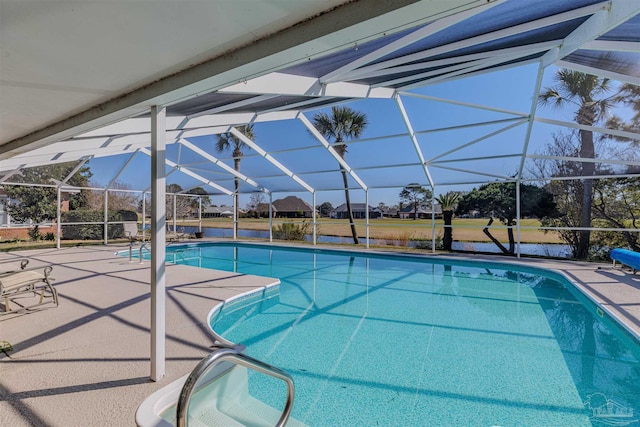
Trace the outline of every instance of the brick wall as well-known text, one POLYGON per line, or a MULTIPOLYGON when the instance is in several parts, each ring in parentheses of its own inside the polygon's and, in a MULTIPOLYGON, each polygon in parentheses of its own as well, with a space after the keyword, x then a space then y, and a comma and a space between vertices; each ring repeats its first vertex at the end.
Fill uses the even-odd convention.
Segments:
MULTIPOLYGON (((0 227, 0 240, 12 240, 16 239, 21 240, 30 240, 28 232, 31 227, 0 227)), ((38 228, 40 232, 44 237, 45 234, 50 232, 56 235, 56 231, 57 231, 55 226, 42 226, 38 228)))

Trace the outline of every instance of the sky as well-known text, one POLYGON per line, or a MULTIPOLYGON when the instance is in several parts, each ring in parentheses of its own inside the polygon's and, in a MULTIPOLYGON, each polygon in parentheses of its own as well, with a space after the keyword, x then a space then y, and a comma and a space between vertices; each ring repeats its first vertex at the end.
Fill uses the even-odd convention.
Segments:
MULTIPOLYGON (((518 171, 527 131, 527 122, 516 125, 513 114, 479 109, 405 96, 401 97, 425 160, 444 162, 429 167, 429 173, 436 184, 435 196, 452 190, 466 191, 502 176, 512 176, 518 171), (488 121, 502 121, 472 128, 466 125, 488 121), (468 169, 479 171, 484 175, 463 172, 468 169), (493 133, 490 137, 472 144, 475 140, 493 133), (483 160, 472 160, 492 156, 503 157, 483 160)), ((430 181, 421 165, 407 166, 419 160, 396 101, 390 99, 367 99, 348 104, 352 108, 366 114, 369 123, 360 139, 349 142, 346 160, 369 188, 369 204, 375 206, 382 202, 390 206, 399 203, 399 193, 405 185, 416 182, 428 187, 430 181)), ((341 177, 335 160, 298 120, 254 124, 255 142, 317 190, 316 205, 329 201, 335 207, 344 202, 341 177), (305 147, 292 152, 291 147, 305 147)), ((532 107, 538 64, 524 66, 412 90, 413 93, 529 114, 532 107)), ((241 171, 273 192, 273 200, 294 194, 312 204, 312 195, 248 148, 241 162, 241 171)), ((167 157, 189 167, 197 173, 229 189, 233 189, 233 179, 217 167, 205 164, 204 159, 192 152, 174 146, 167 147, 167 157)), ((149 157, 139 153, 118 179, 136 189, 149 187, 149 157)), ((109 182, 128 159, 127 155, 104 159, 94 159, 89 162, 94 182, 103 185, 109 182)), ((553 140, 553 134, 565 128, 535 122, 527 150, 529 154, 542 153, 545 145, 553 140)), ((230 153, 220 154, 215 149, 216 136, 204 136, 189 140, 233 167, 230 153)), ((567 121, 573 121, 574 110, 569 109, 560 111, 538 106, 537 116, 567 121)), ((166 183, 177 183, 185 189, 200 185, 197 181, 178 172, 171 172, 166 183)), ((351 198, 354 203, 365 202, 365 194, 354 180, 350 178, 351 198)), ((556 68, 550 66, 544 74, 542 88, 552 86, 556 68)), ((212 204, 232 204, 231 196, 211 196, 212 204)), ((241 194, 239 207, 246 207, 251 194, 241 194)), ((241 191, 251 191, 253 187, 243 184, 241 191)), ((620 110, 618 114, 629 117, 629 111, 620 110)), ((525 173, 532 166, 528 160, 525 164, 525 173)), ((310 120, 316 111, 304 113, 310 120)))

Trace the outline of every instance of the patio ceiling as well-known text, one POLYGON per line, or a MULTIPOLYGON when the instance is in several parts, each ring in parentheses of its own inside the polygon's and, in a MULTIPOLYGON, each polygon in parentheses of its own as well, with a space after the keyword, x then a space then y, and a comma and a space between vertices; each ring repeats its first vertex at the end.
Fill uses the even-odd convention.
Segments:
MULTIPOLYGON (((340 189, 335 180, 339 162, 349 172, 350 186, 364 189, 403 184, 373 182, 366 178, 370 169, 397 168, 416 171, 427 186, 456 184, 434 169, 469 176, 456 183, 514 178, 494 170, 477 168, 471 163, 509 157, 515 158, 521 175, 525 159, 533 157, 527 151, 532 125, 551 120, 537 117, 535 102, 528 111, 488 108, 504 117, 475 124, 487 127, 477 138, 435 155, 426 152, 420 135, 436 130, 416 129, 406 99, 456 102, 430 98, 415 90, 534 63, 542 70, 551 65, 592 73, 626 83, 640 84, 640 4, 634 1, 569 0, 533 3, 527 0, 472 1, 468 0, 391 2, 365 1, 250 2, 252 13, 247 13, 248 2, 140 2, 145 7, 133 7, 127 2, 17 2, 2 0, 2 103, 0 155, 0 182, 6 182, 19 168, 118 155, 129 159, 149 153, 150 140, 149 105, 160 104, 167 107, 167 145, 181 148, 167 151, 168 169, 189 176, 212 194, 230 194, 235 176, 243 182, 241 191, 311 191, 340 189), (320 108, 365 99, 386 99, 403 122, 406 132, 361 140, 362 146, 380 139, 404 138, 412 149, 412 159, 381 165, 349 165, 312 126, 310 113, 320 108), (283 147, 239 134, 238 125, 293 121, 315 138, 314 145, 289 141, 283 147), (221 158, 209 144, 199 143, 197 138, 232 131, 252 149, 244 158, 242 173, 234 171, 232 158, 221 158), (525 129, 519 148, 506 147, 484 159, 466 158, 464 148, 517 126, 525 129), (287 153, 304 150, 320 159, 315 168, 299 167, 287 153)), ((592 128, 596 131, 639 139, 637 134, 592 128)), ((536 100, 541 81, 537 81, 531 95, 536 100)), ((576 124, 557 122, 570 127, 576 124)))

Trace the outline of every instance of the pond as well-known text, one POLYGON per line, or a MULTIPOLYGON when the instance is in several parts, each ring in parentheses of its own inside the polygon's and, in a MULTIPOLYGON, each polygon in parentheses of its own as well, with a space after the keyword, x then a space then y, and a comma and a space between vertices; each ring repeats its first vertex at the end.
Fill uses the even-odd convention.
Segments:
MULTIPOLYGON (((547 256, 552 257, 567 258, 571 257, 571 249, 569 245, 557 244, 547 244, 521 243, 521 254, 526 255, 547 256)), ((466 242, 454 241, 452 247, 454 251, 496 253, 501 253, 500 249, 493 243, 477 242, 466 242)), ((202 227, 203 237, 229 238, 233 238, 233 230, 226 228, 216 228, 202 227)), ((238 229, 238 237, 243 238, 269 239, 269 232, 264 230, 256 230, 238 229)), ((320 235, 316 237, 318 243, 327 243, 348 244, 352 242, 350 237, 320 235)), ((391 240, 381 239, 370 239, 370 244, 375 245, 390 245, 397 246, 416 247, 417 241, 396 241, 390 244, 391 240)), ((184 227, 186 233, 196 233, 197 227, 184 227)), ((312 236, 307 234, 304 239, 311 242, 312 236)))

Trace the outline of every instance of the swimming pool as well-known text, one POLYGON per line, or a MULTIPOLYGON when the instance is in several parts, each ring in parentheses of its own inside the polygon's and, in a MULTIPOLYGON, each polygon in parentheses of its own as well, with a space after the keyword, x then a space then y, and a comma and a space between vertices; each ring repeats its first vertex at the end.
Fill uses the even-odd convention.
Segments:
MULTIPOLYGON (((247 354, 290 372, 296 383, 296 399, 292 416, 311 426, 360 425, 364 426, 483 425, 624 425, 637 422, 640 411, 640 345, 555 272, 495 263, 442 260, 434 258, 396 256, 241 244, 203 244, 167 247, 167 260, 171 262, 280 278, 281 285, 276 289, 229 302, 211 316, 212 329, 228 340, 247 345, 247 354)), ((283 405, 262 375, 250 376, 250 391, 254 396, 276 407, 283 405)))

